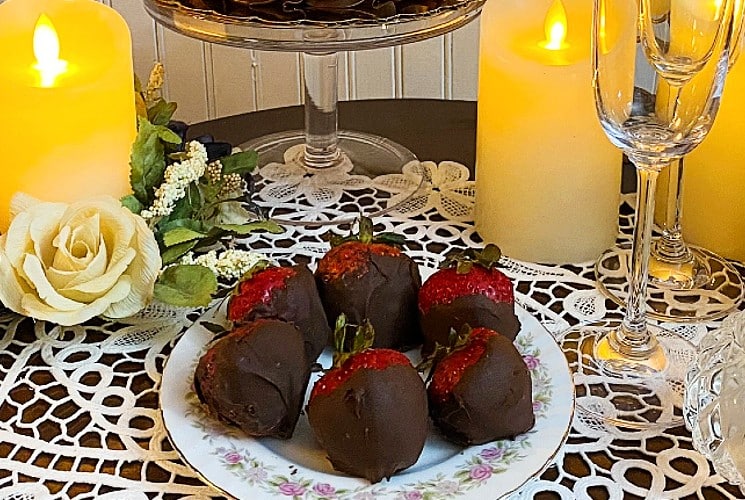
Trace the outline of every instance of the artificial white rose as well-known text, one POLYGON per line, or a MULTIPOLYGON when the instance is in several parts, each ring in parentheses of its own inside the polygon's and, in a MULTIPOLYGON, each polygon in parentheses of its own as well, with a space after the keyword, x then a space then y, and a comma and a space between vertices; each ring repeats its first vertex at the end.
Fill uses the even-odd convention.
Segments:
POLYGON ((117 199, 109 196, 98 197, 69 204, 42 202, 24 194, 16 194, 11 201, 11 223, 7 232, 0 237, 0 302, 19 314, 67 326, 79 324, 100 315, 112 318, 128 317, 140 310, 152 299, 154 285, 161 267, 161 258, 154 235, 142 218, 123 207, 117 199))

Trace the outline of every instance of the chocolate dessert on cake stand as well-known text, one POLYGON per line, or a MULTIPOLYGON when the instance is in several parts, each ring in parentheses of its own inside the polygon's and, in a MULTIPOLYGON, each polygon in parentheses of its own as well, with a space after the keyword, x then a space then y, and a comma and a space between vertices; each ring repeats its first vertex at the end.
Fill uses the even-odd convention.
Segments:
MULTIPOLYGON (((354 131, 338 131, 337 126, 337 51, 352 51, 393 46, 419 41, 447 33, 477 18, 485 0, 157 0, 144 0, 145 9, 157 22, 181 34, 204 41, 250 49, 277 51, 296 51, 302 53, 305 98, 304 102, 305 118, 304 130, 294 130, 268 135, 241 145, 243 149, 254 149, 259 155, 259 167, 270 166, 277 179, 287 175, 320 176, 319 183, 327 180, 345 189, 356 190, 371 187, 370 180, 385 174, 401 174, 403 166, 417 157, 404 146, 377 135, 354 131)), ((309 215, 277 211, 269 214, 276 220, 287 224, 316 225, 347 223, 362 213, 369 217, 381 215, 404 203, 407 198, 398 195, 394 204, 378 198, 369 207, 357 206, 354 213, 327 215, 319 219, 313 207, 309 206, 309 215)), ((420 181, 401 183, 400 188, 414 194, 426 180, 423 174, 420 181)), ((291 211, 303 211, 303 204, 296 203, 291 211)), ((391 197, 372 189, 377 195, 391 197)))

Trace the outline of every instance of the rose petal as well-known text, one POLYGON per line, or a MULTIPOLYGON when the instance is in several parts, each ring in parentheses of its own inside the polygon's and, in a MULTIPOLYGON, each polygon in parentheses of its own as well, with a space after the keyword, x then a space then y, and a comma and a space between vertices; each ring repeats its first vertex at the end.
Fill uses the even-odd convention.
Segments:
MULTIPOLYGON (((90 281, 104 274, 108 263, 108 256, 106 242, 101 237, 101 242, 98 246, 98 251, 86 267, 79 271, 73 270, 66 271, 58 269, 56 265, 57 261, 55 257, 55 265, 51 268, 47 270, 47 276, 51 284, 65 296, 64 289, 69 288, 74 288, 76 285, 90 281)), ((76 300, 82 300, 78 298, 70 297, 76 300)))
POLYGON ((59 230, 60 215, 64 209, 64 205, 60 204, 41 203, 32 207, 29 212, 33 217, 33 219, 28 227, 29 236, 33 242, 33 252, 40 260, 44 267, 51 265, 55 252, 52 243, 59 230))
POLYGON ((35 255, 27 254, 23 264, 23 269, 30 283, 28 283, 33 285, 40 300, 45 302, 55 309, 62 311, 69 311, 78 309, 84 305, 74 300, 68 299, 57 292, 48 280, 46 276, 41 262, 35 255))
POLYGON ((98 207, 101 211, 102 217, 101 234, 107 244, 109 251, 109 262, 114 263, 124 258, 127 249, 132 247, 136 232, 135 227, 134 220, 140 217, 134 215, 127 209, 118 204, 113 207, 111 205, 98 207))
POLYGON ((129 294, 131 289, 131 280, 127 277, 123 277, 121 281, 104 296, 78 309, 71 311, 60 311, 39 300, 37 296, 30 294, 24 295, 22 306, 25 315, 39 319, 48 321, 65 326, 77 325, 89 320, 94 317, 102 315, 109 305, 111 301, 117 301, 121 300, 129 294))
POLYGON ((0 236, 0 302, 8 308, 17 313, 22 314, 22 299, 24 294, 34 290, 26 284, 25 280, 21 279, 14 270, 4 251, 2 250, 6 243, 7 234, 0 236))
POLYGON ((111 305, 104 314, 111 318, 119 318, 131 316, 146 306, 152 298, 154 286, 162 266, 161 258, 158 245, 152 232, 142 218, 134 216, 133 220, 136 228, 137 256, 130 266, 128 273, 132 278, 132 290, 126 298, 111 305))
MULTIPOLYGON (((97 297, 105 293, 116 284, 125 272, 130 264, 135 258, 137 253, 135 249, 129 248, 123 258, 109 267, 105 273, 88 281, 81 282, 74 286, 69 286, 60 291, 66 296, 73 297, 77 300, 88 301, 93 300, 97 297)), ((78 282, 81 280, 74 280, 78 282)))
POLYGON ((12 218, 23 212, 29 211, 34 206, 44 202, 26 193, 18 192, 10 199, 10 214, 12 218))
POLYGON ((81 243, 88 248, 95 252, 98 248, 98 242, 101 231, 101 214, 95 213, 90 216, 85 218, 81 225, 78 225, 73 229, 71 242, 75 245, 81 243))
POLYGON ((3 248, 5 254, 11 265, 15 268, 21 267, 25 253, 29 251, 33 251, 33 243, 30 238, 28 230, 33 218, 30 213, 21 213, 12 220, 5 237, 3 248))

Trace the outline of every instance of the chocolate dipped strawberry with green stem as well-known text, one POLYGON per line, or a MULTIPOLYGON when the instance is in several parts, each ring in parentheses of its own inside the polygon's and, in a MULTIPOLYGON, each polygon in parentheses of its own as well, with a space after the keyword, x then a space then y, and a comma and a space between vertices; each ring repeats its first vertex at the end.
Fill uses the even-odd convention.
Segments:
POLYGON ((374 347, 383 347, 404 350, 421 343, 421 331, 419 327, 417 308, 417 293, 422 283, 417 264, 397 246, 404 240, 401 236, 390 233, 383 233, 374 237, 372 220, 361 216, 359 220, 359 231, 343 238, 335 237, 331 239, 332 247, 319 262, 315 275, 320 296, 329 320, 345 314, 353 324, 360 324, 366 319, 370 321, 375 331, 374 347))
POLYGON ((531 429, 535 422, 532 404, 532 382, 530 373, 521 356, 511 341, 493 330, 481 327, 459 336, 458 341, 450 351, 435 362, 427 391, 430 417, 446 438, 461 445, 481 444, 499 439, 512 438, 531 429))
POLYGON ((228 305, 228 318, 236 324, 242 324, 262 318, 274 318, 294 324, 304 336, 307 356, 311 362, 315 361, 326 346, 331 331, 316 286, 314 277, 306 265, 302 264, 289 267, 277 267, 263 260, 244 275, 231 296, 228 305))
POLYGON ((413 465, 421 455, 428 432, 427 397, 423 381, 407 357, 398 351, 384 348, 371 348, 374 336, 370 322, 365 322, 355 334, 353 340, 346 339, 349 328, 342 314, 337 324, 335 343, 339 350, 333 367, 314 384, 306 410, 310 425, 320 445, 326 450, 329 459, 335 469, 348 474, 365 478, 375 483, 413 465), (350 353, 344 347, 348 345, 353 346, 350 353))
POLYGON ((446 257, 439 270, 432 275, 420 289, 418 297, 418 308, 421 327, 424 337, 422 353, 425 357, 431 355, 434 351, 436 344, 447 345, 451 329, 460 331, 466 324, 473 328, 487 327, 500 333, 512 341, 517 335, 521 325, 514 312, 514 296, 513 285, 509 278, 496 267, 501 256, 501 252, 497 246, 489 244, 482 250, 468 249, 464 251, 452 251, 446 257))

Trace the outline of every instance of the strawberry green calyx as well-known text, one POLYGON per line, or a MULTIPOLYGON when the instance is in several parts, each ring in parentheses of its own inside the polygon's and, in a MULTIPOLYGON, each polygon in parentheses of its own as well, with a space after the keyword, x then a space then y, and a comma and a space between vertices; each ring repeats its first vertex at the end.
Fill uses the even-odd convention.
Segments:
POLYGON ((479 250, 469 248, 465 250, 454 250, 448 253, 440 268, 450 268, 455 267, 457 274, 467 274, 472 268, 474 263, 479 265, 487 269, 492 269, 497 267, 502 255, 500 248, 493 244, 487 244, 483 249, 479 250))
POLYGON ((372 347, 374 341, 375 333, 371 323, 367 320, 363 321, 362 325, 354 325, 347 322, 346 315, 340 314, 337 318, 334 331, 334 344, 333 367, 339 367, 348 359, 354 355, 372 347))
POLYGON ((389 232, 380 233, 376 235, 374 231, 374 225, 370 217, 360 216, 357 222, 358 229, 356 233, 351 228, 349 235, 343 237, 336 235, 331 235, 328 240, 333 248, 347 242, 353 241, 365 244, 372 244, 377 243, 386 244, 394 246, 402 246, 405 240, 401 235, 389 232))
POLYGON ((260 272, 264 270, 273 267, 277 267, 268 260, 260 260, 255 264, 247 271, 242 275, 240 281, 245 281, 251 279, 255 275, 260 272))
POLYGON ((430 370, 427 382, 431 380, 438 363, 445 357, 452 352, 462 347, 467 343, 473 329, 466 323, 458 332, 455 328, 451 328, 446 345, 436 342, 432 353, 424 357, 420 363, 415 368, 421 373, 430 370))

